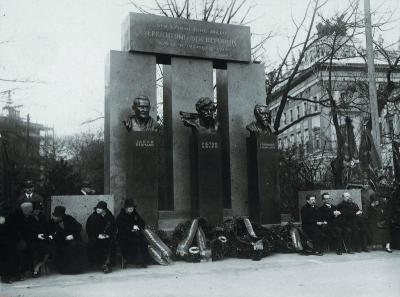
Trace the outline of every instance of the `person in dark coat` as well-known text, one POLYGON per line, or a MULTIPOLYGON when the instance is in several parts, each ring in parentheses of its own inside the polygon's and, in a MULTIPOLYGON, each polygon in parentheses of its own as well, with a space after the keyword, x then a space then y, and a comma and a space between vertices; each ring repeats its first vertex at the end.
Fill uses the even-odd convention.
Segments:
POLYGON ((32 266, 31 250, 30 247, 32 239, 30 228, 30 221, 33 210, 33 204, 30 202, 24 202, 16 209, 11 213, 8 219, 10 228, 12 229, 14 234, 17 234, 18 237, 17 250, 19 257, 19 274, 23 275, 27 271, 32 271, 33 267, 32 266))
POLYGON ((306 204, 301 208, 301 212, 302 228, 305 234, 313 241, 314 251, 316 255, 322 256, 324 247, 326 244, 328 239, 327 235, 323 232, 321 227, 327 224, 327 222, 322 221, 319 214, 318 210, 316 206, 316 197, 311 195, 306 195, 306 204))
POLYGON ((32 277, 39 277, 41 273, 41 267, 46 264, 49 257, 52 244, 53 236, 51 235, 49 225, 43 213, 44 209, 42 204, 38 202, 34 202, 32 215, 30 215, 28 219, 29 224, 30 238, 31 236, 30 247, 33 266, 32 277))
POLYGON ((329 193, 322 193, 322 199, 323 205, 318 208, 319 213, 321 221, 328 223, 323 225, 322 224, 322 229, 325 234, 328 235, 330 241, 333 245, 337 254, 340 255, 343 253, 343 246, 342 241, 343 243, 342 229, 336 218, 341 214, 331 202, 331 199, 329 193))
POLYGON ((89 217, 86 224, 86 231, 89 239, 88 248, 88 256, 90 262, 101 266, 104 273, 111 273, 111 261, 116 233, 116 228, 114 216, 107 207, 107 203, 103 201, 99 201, 95 208, 95 211, 89 217))
POLYGON ((81 235, 82 225, 73 218, 72 216, 65 214, 66 209, 62 206, 56 206, 52 214, 53 216, 51 223, 51 231, 54 238, 55 246, 55 262, 58 271, 63 274, 71 274, 80 273, 83 271, 86 260, 84 256, 84 246, 81 239, 81 235))
POLYGON ((23 202, 39 203, 44 206, 44 201, 42 196, 36 193, 35 194, 35 189, 34 184, 32 180, 26 180, 23 185, 24 187, 24 192, 17 198, 16 205, 16 210, 23 202))
POLYGON ((118 233, 117 238, 125 262, 124 265, 130 263, 139 265, 143 267, 147 267, 148 257, 148 244, 143 232, 145 228, 145 222, 137 212, 136 207, 132 199, 127 199, 124 206, 117 218, 118 233))
POLYGON ((1 281, 4 283, 12 283, 13 280, 23 280, 19 273, 19 259, 17 251, 17 246, 19 239, 18 234, 12 226, 4 210, 0 209, 0 271, 1 281))
POLYGON ((391 246, 390 228, 391 218, 391 208, 389 203, 387 197, 382 197, 379 199, 374 200, 369 206, 368 211, 368 220, 370 229, 372 233, 373 239, 373 248, 376 245, 383 245, 388 253, 392 253, 391 246))
POLYGON ((351 229, 351 243, 349 248, 354 249, 358 252, 364 251, 369 252, 367 248, 368 238, 368 231, 367 226, 363 217, 363 211, 359 209, 358 205, 352 201, 350 193, 346 192, 342 194, 343 201, 337 205, 337 210, 341 212, 341 217, 344 226, 351 229))

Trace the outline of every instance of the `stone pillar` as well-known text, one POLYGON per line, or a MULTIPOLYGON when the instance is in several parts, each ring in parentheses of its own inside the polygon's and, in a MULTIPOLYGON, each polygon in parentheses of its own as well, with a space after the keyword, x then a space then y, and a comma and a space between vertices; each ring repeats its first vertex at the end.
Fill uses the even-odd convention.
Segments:
POLYGON ((121 201, 126 195, 126 169, 128 155, 126 134, 128 133, 122 122, 131 112, 131 108, 134 98, 139 95, 147 95, 150 100, 152 108, 150 115, 155 119, 157 110, 156 97, 156 57, 152 55, 133 53, 115 51, 111 51, 106 60, 105 87, 105 128, 104 132, 105 142, 104 146, 105 150, 105 160, 104 164, 105 174, 105 193, 109 193, 113 194, 115 198, 114 210, 117 214, 122 205, 121 201))
POLYGON ((195 104, 200 97, 208 97, 213 98, 213 70, 212 61, 193 59, 172 57, 170 66, 164 67, 164 118, 167 160, 166 166, 170 171, 166 174, 170 178, 169 183, 171 187, 170 194, 174 199, 174 210, 179 212, 190 213, 191 196, 190 181, 190 141, 191 129, 183 125, 179 113, 180 111, 195 112, 195 104))
POLYGON ((224 191, 230 196, 233 215, 248 215, 248 198, 246 138, 248 133, 245 126, 254 120, 254 115, 253 111, 255 104, 265 104, 266 100, 264 66, 261 64, 251 64, 227 63, 227 70, 217 70, 217 87, 218 113, 220 117, 221 124, 220 131, 222 143, 223 166, 224 170, 230 168, 229 172, 224 171, 224 183, 229 187, 224 191))
POLYGON ((279 184, 278 180, 279 174, 279 152, 277 148, 277 137, 274 135, 269 136, 265 135, 253 135, 247 138, 248 183, 249 203, 249 214, 251 221, 261 224, 271 224, 280 223, 280 205, 279 184))

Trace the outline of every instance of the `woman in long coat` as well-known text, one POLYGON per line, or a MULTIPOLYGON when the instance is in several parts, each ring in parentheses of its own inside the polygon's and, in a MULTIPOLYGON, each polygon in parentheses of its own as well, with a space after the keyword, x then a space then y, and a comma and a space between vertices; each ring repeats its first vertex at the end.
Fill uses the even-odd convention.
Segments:
POLYGON ((114 252, 114 244, 116 232, 115 218, 107 207, 107 203, 100 200, 94 209, 95 210, 89 217, 86 223, 86 231, 89 240, 88 245, 88 256, 91 263, 101 266, 104 273, 109 273, 112 271, 111 267, 112 259, 114 252))
POLYGON ((39 202, 35 202, 33 205, 33 212, 31 216, 30 215, 28 220, 29 224, 29 230, 31 239, 30 242, 30 248, 33 266, 32 277, 39 277, 41 273, 41 268, 47 261, 49 257, 52 244, 53 236, 51 235, 48 222, 47 222, 43 212, 43 205, 39 202))
POLYGON ((147 241, 143 232, 145 228, 145 222, 141 217, 136 211, 136 205, 129 199, 125 201, 125 207, 121 211, 117 218, 117 222, 118 232, 117 238, 122 254, 124 258, 125 262, 124 264, 129 263, 140 265, 143 267, 147 267, 148 257, 148 245, 147 241))
POLYGON ((378 245, 384 245, 387 252, 391 253, 392 251, 390 245, 391 240, 390 235, 390 224, 391 214, 390 203, 388 203, 388 199, 385 197, 381 197, 380 200, 376 199, 372 201, 368 209, 368 221, 370 229, 372 234, 373 242, 373 246, 378 245))
POLYGON ((55 260, 56 266, 59 272, 65 274, 81 273, 83 271, 86 260, 84 250, 84 246, 81 240, 81 235, 82 225, 73 218, 72 216, 65 214, 65 207, 61 206, 56 206, 52 214, 53 216, 51 223, 51 231, 54 238, 55 246, 55 260))

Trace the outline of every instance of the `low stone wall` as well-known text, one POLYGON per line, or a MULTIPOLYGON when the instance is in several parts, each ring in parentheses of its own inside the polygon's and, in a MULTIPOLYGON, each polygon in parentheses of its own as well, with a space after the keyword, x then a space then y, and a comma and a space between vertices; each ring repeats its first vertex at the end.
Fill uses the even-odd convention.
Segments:
MULTIPOLYGON (((332 200, 332 204, 334 205, 338 205, 342 200, 342 194, 347 191, 351 195, 353 202, 357 203, 361 210, 362 208, 361 190, 359 189, 336 189, 334 190, 323 190, 303 191, 299 191, 298 194, 298 199, 299 212, 306 202, 306 195, 314 195, 316 196, 317 206, 321 206, 322 202, 321 195, 326 192, 329 193, 332 200)), ((301 218, 300 213, 299 216, 301 218)))
POLYGON ((95 207, 99 201, 104 201, 108 204, 108 209, 114 214, 114 195, 72 195, 68 196, 51 196, 51 214, 56 206, 59 205, 66 207, 66 213, 74 217, 78 222, 82 224, 83 229, 82 230, 81 235, 84 241, 88 240, 87 239, 86 230, 86 223, 87 219, 93 212, 95 207))

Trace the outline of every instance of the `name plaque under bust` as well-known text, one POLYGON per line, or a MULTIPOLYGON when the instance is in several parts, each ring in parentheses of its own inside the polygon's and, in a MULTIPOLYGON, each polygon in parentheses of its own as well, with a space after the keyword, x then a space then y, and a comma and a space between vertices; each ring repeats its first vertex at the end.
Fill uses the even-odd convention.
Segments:
POLYGON ((249 209, 250 219, 255 222, 262 224, 271 224, 280 222, 280 206, 278 172, 279 166, 279 152, 277 148, 277 139, 275 135, 251 135, 247 140, 248 179, 249 203, 249 209))
POLYGON ((157 227, 158 223, 158 171, 159 167, 158 160, 158 150, 159 136, 157 132, 151 131, 133 131, 126 134, 127 139, 128 151, 127 181, 126 187, 127 189, 127 197, 134 200, 138 206, 138 210, 146 222, 148 224, 157 227))
POLYGON ((191 208, 192 218, 201 217, 205 218, 211 226, 215 226, 223 222, 222 178, 221 163, 221 142, 219 134, 205 134, 193 133, 191 139, 192 150, 191 163, 191 195, 191 208))

